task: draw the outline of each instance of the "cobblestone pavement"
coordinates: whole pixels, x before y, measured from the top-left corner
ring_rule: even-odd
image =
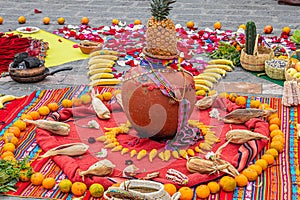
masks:
[[[135,19],[139,19],[145,24],[150,15],[149,4],[150,0],[48,0],[28,0],[24,1],[10,0],[1,0],[0,16],[4,17],[4,23],[0,27],[0,32],[4,32],[15,29],[21,26],[16,19],[21,15],[25,15],[27,19],[26,26],[36,26],[46,31],[52,32],[52,31],[62,27],[55,22],[58,17],[64,17],[66,20],[66,24],[78,25],[82,16],[89,17],[91,26],[110,25],[113,18],[117,18],[122,21],[131,22]],[[236,30],[239,25],[253,19],[256,23],[258,32],[262,32],[265,25],[270,24],[274,27],[274,34],[279,35],[283,26],[290,26],[292,30],[300,29],[299,12],[299,6],[279,5],[276,0],[177,0],[170,14],[175,23],[185,24],[188,21],[192,20],[198,28],[202,29],[207,27],[212,28],[214,22],[221,21],[223,25],[224,29],[229,29]],[[17,95],[30,94],[33,90],[69,87],[76,84],[87,84],[88,82],[86,75],[86,60],[82,60],[62,65],[65,66],[72,66],[75,68],[70,72],[62,72],[48,77],[44,80],[38,83],[30,84],[22,84],[12,81],[10,77],[0,78],[0,93]],[[246,85],[244,83],[252,84],[253,87],[261,89],[261,95],[281,95],[282,87],[256,77],[239,68],[232,73],[228,73],[222,82],[235,83],[240,86]],[[50,25],[43,25],[42,20],[45,16],[50,17],[51,21]],[[34,9],[42,10],[41,14],[34,14]],[[0,196],[1,199],[19,199],[17,198]]]

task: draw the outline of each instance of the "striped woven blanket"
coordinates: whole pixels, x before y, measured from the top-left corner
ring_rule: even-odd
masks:
[[[251,97],[258,99],[262,102],[270,104],[272,108],[277,109],[281,117],[282,130],[285,134],[285,148],[273,166],[268,168],[253,182],[249,182],[247,186],[243,188],[237,188],[234,192],[230,193],[221,192],[214,195],[210,195],[209,199],[290,199],[297,199],[300,193],[299,184],[299,161],[298,142],[295,124],[294,122],[298,123],[298,108],[294,107],[289,108],[285,107],[281,104],[281,99],[275,98],[265,98]],[[29,126],[23,133],[15,153],[15,158],[20,159],[29,156],[31,164],[35,171],[39,171],[47,177],[55,177],[57,184],[52,190],[47,190],[40,186],[35,186],[28,182],[20,182],[16,185],[20,188],[15,192],[10,192],[6,195],[25,197],[52,198],[59,199],[71,199],[73,195],[60,192],[58,185],[59,181],[65,178],[71,178],[72,174],[64,168],[64,164],[58,160],[49,158],[45,159],[38,159],[38,156],[43,154],[46,147],[47,151],[46,143],[40,142],[41,137],[39,137],[40,132],[33,126]],[[40,107],[51,102],[56,102],[60,104],[63,99],[69,99],[78,96],[87,92],[88,87],[83,85],[68,88],[36,91],[25,98],[13,101],[6,105],[5,109],[0,110],[0,131],[2,136],[8,127],[24,113],[36,110]],[[238,157],[237,159],[244,159],[243,164],[238,166],[242,168],[262,156],[268,147],[267,143],[259,145],[258,152],[254,152],[246,158]],[[217,177],[210,177],[206,180],[193,175],[194,179],[191,176],[191,187],[193,187]],[[177,169],[180,167],[180,162],[174,162],[168,167],[172,166]],[[112,115],[115,120],[119,120],[125,115],[116,115]],[[147,141],[139,141],[140,148],[147,144]],[[92,199],[88,192],[84,199]],[[75,161],[80,164],[80,159],[86,158],[76,158]],[[75,137],[71,142],[78,142]],[[101,149],[94,149],[93,154]],[[111,90],[109,88],[104,88],[103,91]],[[241,148],[236,148],[235,151],[239,152]],[[159,179],[160,183],[165,181],[163,179]],[[120,173],[120,170],[113,173],[116,174]],[[116,179],[108,180],[111,181],[118,180],[116,175]],[[83,128],[77,126],[78,130]],[[88,165],[82,167],[87,169]],[[87,121],[82,121],[84,125]],[[0,147],[4,146],[1,142]],[[109,126],[108,123],[103,126]],[[250,98],[247,99],[249,104]],[[136,140],[130,140],[136,142]]]

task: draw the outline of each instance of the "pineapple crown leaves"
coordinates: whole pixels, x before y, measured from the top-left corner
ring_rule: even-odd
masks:
[[[169,12],[173,7],[169,6],[172,4],[176,2],[176,0],[152,0],[151,5],[151,11],[152,15],[155,19],[156,20],[161,21],[167,18],[169,14]]]

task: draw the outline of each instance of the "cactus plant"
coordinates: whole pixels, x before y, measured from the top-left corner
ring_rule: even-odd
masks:
[[[246,25],[246,53],[250,55],[253,55],[254,48],[255,44],[256,36],[257,36],[256,27],[255,23],[252,21],[248,21]]]

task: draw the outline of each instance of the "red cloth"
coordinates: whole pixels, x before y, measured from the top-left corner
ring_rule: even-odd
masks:
[[[37,129],[36,134],[37,141],[45,153],[45,151],[62,144],[77,142],[82,142],[89,145],[90,147],[87,153],[79,157],[57,156],[51,157],[62,169],[72,181],[77,181],[82,180],[78,173],[81,170],[86,170],[91,165],[104,158],[97,158],[96,154],[103,148],[104,144],[100,142],[89,144],[88,140],[91,136],[96,138],[104,134],[103,127],[116,127],[121,123],[125,123],[127,119],[123,112],[114,112],[110,120],[99,120],[95,114],[91,116],[91,111],[87,112],[86,108],[67,109],[61,112],[62,117],[71,116],[70,112],[79,114],[81,118],[74,116],[75,122],[68,122],[71,126],[71,131],[70,135],[66,137],[53,135],[47,131],[41,129]],[[140,178],[151,172],[160,171],[159,177],[154,180],[164,183],[169,182],[165,177],[166,173],[169,168],[173,168],[187,175],[189,179],[188,186],[193,186],[216,178],[223,175],[222,173],[213,175],[194,173],[193,175],[186,170],[186,159],[173,159],[168,162],[163,162],[157,156],[151,164],[147,156],[139,161],[136,157],[131,158],[129,154],[121,155],[120,152],[112,152],[108,149],[108,155],[105,159],[109,160],[117,166],[110,178],[120,178],[128,160],[132,162],[143,172],[136,176]],[[220,134],[219,137],[221,142],[214,145],[212,151],[216,151],[217,148],[225,142],[225,133],[231,129],[247,129],[254,128],[254,130],[267,136],[269,135],[268,123],[258,119],[249,120],[245,125],[240,125],[224,124],[216,119],[208,117],[210,109],[204,111],[194,110],[190,119],[196,119],[206,124],[215,126],[214,131]],[[139,151],[143,149],[148,151],[155,148],[162,152],[166,143],[151,140],[146,138],[141,138],[135,137],[135,130],[131,130],[129,134],[121,134],[117,136],[118,141],[122,146]],[[240,170],[247,166],[251,160],[244,159],[243,155],[247,155],[250,153],[245,151],[244,145],[230,144],[223,149],[221,157],[232,164]],[[85,177],[85,183],[89,185],[95,182],[103,184],[105,188],[109,187],[113,182],[106,178],[94,176],[90,177]],[[255,148],[251,155],[254,156],[267,144],[267,141],[250,141],[254,143],[253,148]],[[87,124],[92,119],[97,120],[101,127],[100,130],[85,128],[81,127]],[[238,108],[229,102],[226,102],[228,108],[232,110]],[[78,113],[80,110],[85,112]]]

